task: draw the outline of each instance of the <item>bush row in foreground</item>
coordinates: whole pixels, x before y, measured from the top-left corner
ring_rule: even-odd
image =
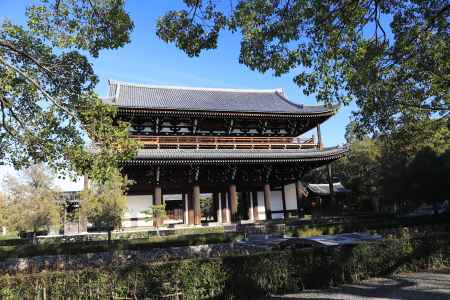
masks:
[[[385,275],[400,270],[413,270],[434,267],[448,266],[450,255],[450,235],[443,235],[418,239],[405,238],[388,240],[383,242],[340,247],[293,250],[238,257],[226,257],[203,260],[187,260],[158,264],[124,266],[119,268],[106,268],[67,272],[44,272],[37,274],[6,276],[0,276],[0,299],[89,299],[158,298],[162,297],[190,299],[213,298],[238,298],[242,299],[261,298],[272,293],[282,293],[298,291],[307,288],[320,288],[343,283],[356,281],[373,276]]]

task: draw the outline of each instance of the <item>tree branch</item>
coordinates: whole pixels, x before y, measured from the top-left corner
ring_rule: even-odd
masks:
[[[0,106],[2,114],[2,126],[8,134],[12,137],[13,137],[16,135],[11,132],[6,123],[6,114],[4,110],[5,109],[3,101],[0,101]]]
[[[11,50],[12,51],[27,58],[33,62],[40,68],[50,75],[51,76],[55,74],[49,69],[49,68],[45,66],[39,61],[26,52],[20,49],[18,49],[12,44],[6,41],[2,40],[0,40],[0,46],[4,47]]]
[[[45,90],[41,85],[32,78],[30,77],[25,73],[16,67],[12,65],[7,62],[1,57],[0,58],[0,63],[1,63],[5,66],[13,70],[23,77],[30,83],[34,85],[38,90],[40,90],[43,95],[56,106],[60,109],[65,112],[72,117],[80,122],[79,118],[68,109],[58,100],[53,97],[49,94]]]

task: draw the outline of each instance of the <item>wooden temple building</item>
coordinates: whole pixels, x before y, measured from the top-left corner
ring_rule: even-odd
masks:
[[[123,171],[135,184],[128,190],[129,213],[123,227],[149,226],[141,212],[153,204],[165,203],[173,222],[198,225],[202,222],[201,197],[210,197],[213,202],[215,223],[228,223],[243,220],[256,221],[285,218],[298,215],[302,206],[303,186],[300,182],[304,174],[310,170],[337,160],[345,154],[346,149],[341,147],[323,148],[319,125],[335,114],[336,109],[332,107],[298,105],[288,100],[281,90],[254,90],[153,86],[110,81],[108,97],[103,100],[118,108],[117,118],[131,123],[130,135],[143,143],[143,147],[132,160],[123,162]],[[300,135],[317,127],[317,138],[302,139]]]

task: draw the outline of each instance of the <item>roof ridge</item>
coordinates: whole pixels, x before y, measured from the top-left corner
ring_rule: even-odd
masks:
[[[133,83],[115,80],[108,80],[109,85],[115,84],[125,86],[139,87],[148,88],[170,89],[187,90],[210,91],[233,92],[242,92],[265,93],[283,93],[282,88],[270,89],[246,89],[224,88],[219,88],[197,87],[180,86],[172,85],[153,85],[138,83]]]

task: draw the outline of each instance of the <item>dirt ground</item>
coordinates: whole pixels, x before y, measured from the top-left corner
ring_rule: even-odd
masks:
[[[271,299],[340,299],[345,300],[374,299],[378,300],[387,299],[402,299],[435,300],[450,300],[450,270],[442,270],[434,272],[402,273],[388,278],[373,278],[362,282],[358,284],[351,284],[345,285],[335,288],[323,290],[308,290],[301,293],[275,296]]]

